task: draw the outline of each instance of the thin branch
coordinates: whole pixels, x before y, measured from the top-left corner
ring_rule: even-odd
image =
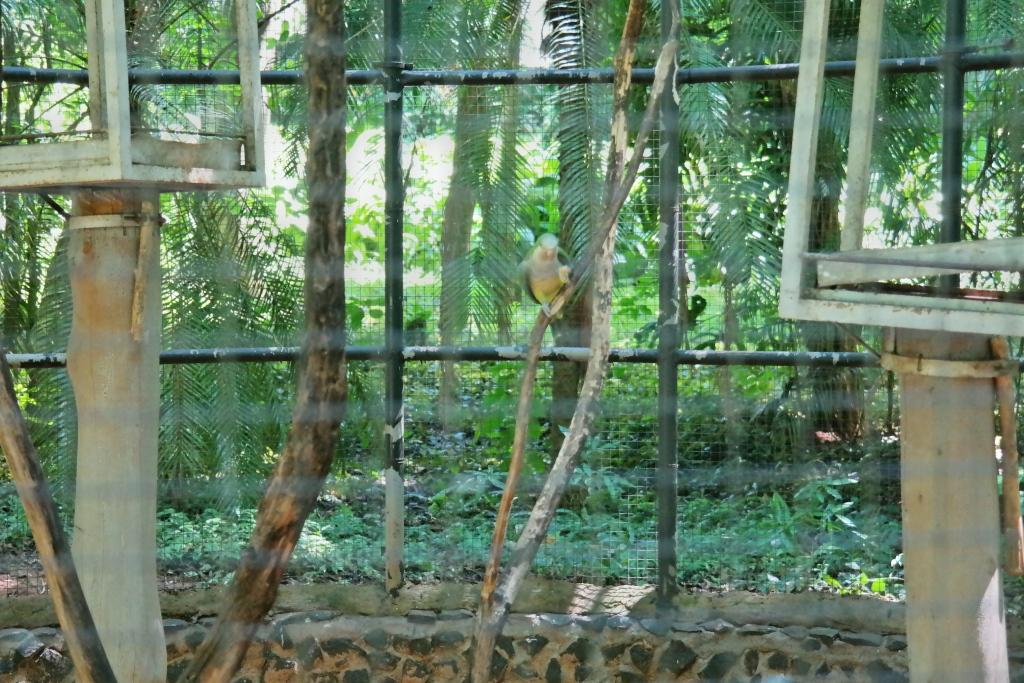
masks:
[[[655,124],[662,92],[669,84],[678,44],[678,17],[671,36],[660,53],[646,110],[630,158],[625,160],[627,130],[625,113],[630,82],[630,69],[643,14],[643,0],[631,0],[621,43],[615,60],[616,74],[612,138],[607,176],[604,218],[598,229],[599,237],[575,271],[571,280],[548,306],[549,310],[540,312],[531,332],[517,411],[517,419],[508,476],[499,509],[492,541],[491,556],[485,576],[475,634],[476,643],[472,679],[476,683],[485,683],[489,678],[494,646],[513,602],[552,520],[590,428],[608,365],[613,255],[618,217],[638,172],[647,138]],[[495,587],[512,502],[525,454],[525,444],[540,348],[547,327],[592,269],[595,267],[591,351],[583,386],[568,434],[514,551],[512,565],[499,589]]]
[[[300,0],[291,0],[276,10],[271,12],[260,19],[257,24],[258,33],[261,43],[272,20],[292,7],[297,4]]]

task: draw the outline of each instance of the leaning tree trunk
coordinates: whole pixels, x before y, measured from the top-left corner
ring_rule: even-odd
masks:
[[[116,683],[115,676],[98,635],[96,624],[90,611],[56,507],[15,394],[13,375],[6,360],[7,349],[0,347],[0,443],[34,540],[55,611],[75,669],[76,679],[82,683]]]
[[[286,443],[260,506],[253,535],[240,560],[217,622],[181,680],[218,683],[230,681],[247,649],[257,627],[274,603],[282,575],[329,470],[346,401],[344,246],[346,84],[344,38],[344,0],[307,0],[308,31],[306,41],[309,147],[307,174],[309,202],[309,226],[306,239],[305,270],[306,333],[301,355],[296,404]]]
[[[502,148],[496,178],[489,178],[494,146],[495,124],[493,93],[488,89],[465,86],[459,88],[454,138],[453,168],[442,224],[442,276],[439,326],[442,346],[455,346],[467,323],[474,278],[479,278],[469,257],[474,209],[479,203],[483,219],[481,238],[482,267],[484,284],[490,289],[499,339],[506,344],[511,337],[513,323],[509,312],[520,289],[514,277],[506,276],[516,268],[508,259],[515,247],[514,238],[516,217],[498,216],[495,226],[494,192],[508,170],[516,171],[515,164],[508,166],[508,143],[517,152],[518,120],[515,114],[515,88],[508,88],[502,97],[500,134]],[[501,41],[507,46],[504,54],[508,64],[517,64],[521,37],[522,0],[509,0],[500,5],[486,30],[485,40],[476,39],[465,59],[471,68],[486,69],[495,67],[494,55],[486,48]],[[454,361],[442,361],[439,403],[439,417],[444,429],[451,432],[459,427],[458,376]],[[480,25],[468,5],[462,13],[460,30],[464,36],[476,35]]]

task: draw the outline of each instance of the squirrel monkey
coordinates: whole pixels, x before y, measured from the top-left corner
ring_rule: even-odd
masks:
[[[533,301],[542,305],[546,313],[550,312],[548,305],[571,278],[571,270],[566,253],[558,246],[558,239],[554,234],[547,233],[541,235],[527,257],[520,263],[520,271],[523,277],[524,288]]]

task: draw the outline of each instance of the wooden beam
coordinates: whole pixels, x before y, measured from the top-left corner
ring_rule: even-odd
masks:
[[[235,21],[238,40],[238,58],[242,103],[241,115],[244,139],[244,168],[256,173],[253,184],[261,185],[265,184],[265,170],[263,140],[263,96],[259,58],[260,39],[257,24],[257,8],[255,0],[237,0],[235,4]]]
[[[860,8],[860,20],[857,38],[857,50],[847,164],[847,195],[845,203],[845,218],[840,238],[842,251],[858,249],[862,246],[863,226],[870,181],[870,161],[874,131],[883,21],[885,0],[862,0]]]
[[[1000,536],[994,452],[993,387],[991,378],[944,378],[901,373],[901,414],[903,545],[907,602],[907,628],[911,682],[952,681],[1003,683],[1008,680],[1007,642],[1000,563]],[[990,359],[989,337],[977,335],[952,335],[898,329],[886,346],[900,355],[953,360]]]
[[[889,249],[863,249],[825,253],[805,253],[804,260],[816,262],[819,287],[842,285],[982,271],[1024,271],[1024,237],[958,242]]]
[[[1005,564],[1006,572],[1013,576],[1024,576],[1024,520],[1022,520],[1019,475],[1019,457],[1017,437],[1016,404],[1017,400],[1015,378],[1019,373],[999,375],[995,380],[998,402],[1002,460],[1002,488],[1000,497],[1002,530],[1006,551]],[[998,359],[1008,360],[1012,358],[1008,341],[1005,337],[993,337],[990,342],[993,354]]]
[[[805,261],[802,257],[808,247],[817,158],[817,146],[824,89],[824,70],[826,55],[830,3],[812,0],[805,4],[802,43],[797,88],[793,141],[789,174],[788,203],[784,236],[782,272],[779,309],[781,317],[800,317],[801,302],[805,281]]]
[[[160,300],[158,247],[143,251],[149,262],[140,265],[140,227],[128,227],[123,216],[140,213],[143,197],[122,190],[79,193],[73,206],[76,214],[110,215],[110,226],[69,230],[69,250],[73,307],[72,328],[67,353],[67,368],[74,389],[78,418],[78,449],[73,554],[81,576],[84,592],[117,679],[137,683],[163,683],[166,679],[166,655],[157,589],[156,553],[157,440],[159,413],[159,372]],[[140,302],[139,341],[133,339],[131,328],[133,296],[138,287],[146,299]],[[136,273],[147,280],[136,282]]]
[[[197,143],[182,142],[162,139],[145,134],[132,135],[130,151],[132,164],[184,169],[200,168],[207,169],[237,171],[242,169],[242,140],[218,140],[212,139]],[[136,169],[133,175],[140,175]]]

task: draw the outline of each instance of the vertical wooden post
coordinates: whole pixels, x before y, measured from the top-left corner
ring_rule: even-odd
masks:
[[[993,381],[989,378],[954,379],[901,373],[902,503],[910,676],[912,683],[951,681],[998,683],[1008,681],[1007,639],[1003,603],[996,469],[994,456]],[[967,360],[991,358],[987,336],[899,330],[895,333],[895,353],[913,358]]]
[[[112,191],[86,191],[75,197],[74,216],[68,221],[73,316],[67,366],[75,394],[78,419],[78,448],[73,555],[89,607],[117,680],[136,683],[163,683],[166,679],[166,655],[157,590],[155,536],[159,397],[160,280],[158,248],[140,249],[140,245],[158,246],[157,195]],[[132,333],[133,304],[140,332],[136,341]],[[152,233],[140,241],[143,229]],[[134,302],[136,291],[143,299]]]

